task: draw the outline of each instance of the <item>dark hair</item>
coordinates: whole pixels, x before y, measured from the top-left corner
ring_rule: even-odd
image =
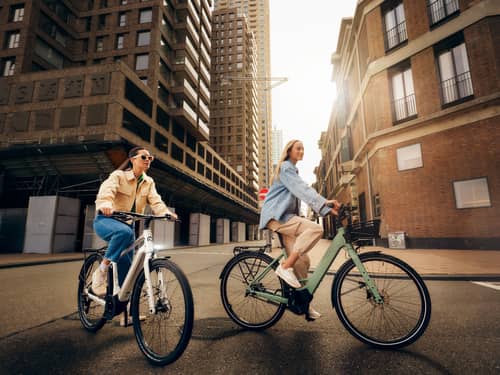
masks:
[[[130,168],[131,168],[131,164],[130,159],[134,157],[142,150],[147,150],[146,148],[138,146],[133,148],[128,152],[128,156],[126,160],[117,168],[120,170],[126,170]]]

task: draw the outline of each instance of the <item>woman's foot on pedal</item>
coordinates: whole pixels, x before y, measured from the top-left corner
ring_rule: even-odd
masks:
[[[322,315],[311,306],[309,306],[308,315],[309,313],[309,318],[313,320],[319,319],[321,316]]]
[[[107,279],[106,275],[107,276],[106,272],[104,272],[99,268],[97,268],[94,272],[92,276],[92,289],[93,293],[97,296],[101,296],[101,297],[106,295]]]
[[[299,288],[302,286],[294,273],[293,268],[290,268],[286,269],[281,266],[283,265],[279,265],[276,270],[275,273],[289,285],[295,288]]]

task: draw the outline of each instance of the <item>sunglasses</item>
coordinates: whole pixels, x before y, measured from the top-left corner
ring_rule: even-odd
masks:
[[[154,156],[149,156],[142,154],[141,155],[137,155],[135,158],[139,157],[140,156],[142,160],[147,160],[152,161],[154,160]]]

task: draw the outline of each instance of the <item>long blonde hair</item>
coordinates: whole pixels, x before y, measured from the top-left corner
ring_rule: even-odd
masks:
[[[296,140],[291,140],[287,143],[282,151],[281,155],[273,175],[271,179],[270,185],[272,185],[275,179],[279,181],[279,177],[282,163],[287,160],[289,159],[289,155],[292,148],[294,144],[302,141],[294,139]]]

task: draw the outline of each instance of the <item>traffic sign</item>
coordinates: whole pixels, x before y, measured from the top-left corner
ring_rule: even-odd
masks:
[[[264,201],[269,190],[268,188],[261,188],[258,193],[258,196],[259,200]]]

